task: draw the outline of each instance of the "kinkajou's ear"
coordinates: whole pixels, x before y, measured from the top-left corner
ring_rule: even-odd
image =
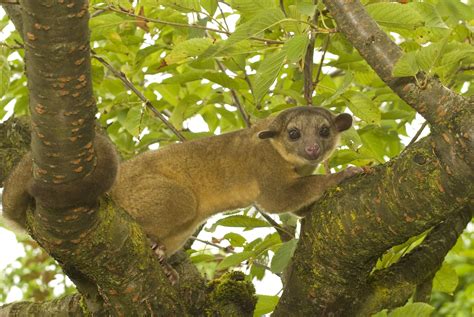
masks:
[[[269,130],[264,130],[259,132],[258,131],[257,137],[261,139],[266,139],[275,137],[278,133],[277,131]]]
[[[346,113],[341,113],[343,114],[339,114],[335,119],[335,123],[336,129],[340,132],[344,131],[348,129],[352,126],[352,120],[353,122],[352,116]]]

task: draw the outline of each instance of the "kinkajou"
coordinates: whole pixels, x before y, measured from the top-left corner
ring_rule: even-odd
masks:
[[[264,120],[249,128],[229,133],[167,146],[155,151],[146,152],[120,165],[117,179],[111,191],[112,198],[141,224],[151,239],[164,245],[168,256],[179,249],[201,224],[209,217],[217,213],[254,204],[269,213],[297,212],[302,208],[318,200],[326,189],[337,184],[346,178],[362,172],[361,168],[349,168],[338,173],[326,175],[310,175],[315,167],[332,153],[337,145],[342,131],[349,129],[352,124],[352,116],[344,113],[336,116],[324,108],[305,106],[287,109],[276,116]]]
[[[146,152],[119,165],[119,173],[110,191],[111,197],[140,223],[151,240],[164,246],[168,256],[179,249],[194,232],[197,227],[212,215],[224,211],[255,204],[267,212],[276,213],[292,212],[301,215],[301,209],[318,200],[327,188],[334,186],[346,178],[362,172],[362,169],[352,167],[338,173],[326,175],[310,175],[315,167],[332,153],[338,143],[341,132],[350,128],[352,124],[352,117],[348,114],[334,115],[324,108],[304,106],[287,109],[276,116],[261,121],[249,128],[221,135],[170,145],[158,150]],[[34,203],[27,190],[31,177],[31,157],[28,153],[14,170],[5,185],[3,196],[3,215],[21,227],[25,226],[25,216],[28,205]],[[107,170],[114,170],[117,158],[110,158],[110,144],[101,137],[96,138],[100,172],[91,177],[90,183],[101,192],[109,189],[116,174],[107,176]],[[68,206],[68,197],[79,201],[85,197],[68,194],[62,204]],[[36,191],[47,201],[47,192]]]

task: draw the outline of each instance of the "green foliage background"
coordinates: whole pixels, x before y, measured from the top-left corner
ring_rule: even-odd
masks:
[[[357,117],[355,126],[344,135],[341,148],[330,158],[329,167],[339,170],[348,164],[361,165],[382,164],[400,153],[404,147],[403,138],[407,137],[407,125],[414,122],[416,113],[386,86],[340,33],[320,2],[315,6],[312,0],[285,0],[283,7],[277,0],[173,0],[103,1],[91,0],[90,5],[91,49],[123,76],[117,76],[98,59],[92,59],[93,82],[99,113],[99,121],[126,159],[150,148],[176,142],[177,138],[121,80],[126,77],[188,140],[244,128],[246,123],[236,105],[240,104],[243,111],[254,121],[286,108],[307,103],[303,96],[303,61],[312,31],[316,33],[312,82],[316,88],[311,103],[327,107],[335,112],[350,111]],[[458,93],[467,96],[474,95],[474,14],[473,1],[447,0],[410,1],[406,4],[387,1],[364,0],[364,4],[371,15],[406,52],[394,70],[394,76],[414,76],[419,70],[438,77],[442,83]],[[211,222],[206,230],[212,233],[219,226],[228,228],[227,233],[214,238],[210,247],[190,251],[191,258],[201,271],[211,277],[231,268],[247,268],[251,279],[262,279],[270,274],[282,274],[296,247],[297,229],[294,240],[284,241],[254,208],[241,211]],[[409,304],[400,311],[378,313],[392,315],[414,313],[418,315],[471,316],[474,303],[474,231],[471,225],[461,237],[435,278],[431,305]],[[0,117],[28,115],[28,100],[21,38],[16,32],[10,33],[8,17],[0,18],[0,30],[6,31],[0,46]],[[30,242],[25,242],[26,255],[0,273],[0,302],[4,302],[9,291],[15,285],[21,286],[25,299],[42,300],[53,297],[51,285],[63,279],[54,263]],[[422,235],[390,250],[380,260],[376,269],[391,265],[423,239]],[[278,301],[277,290],[273,296],[260,296],[255,316],[270,312]],[[294,234],[297,221],[293,216],[284,215],[275,220],[290,234]],[[195,132],[189,118],[202,118],[206,132]],[[319,15],[316,26],[310,21],[315,13]],[[252,239],[243,230],[255,232]],[[74,289],[66,285],[65,293]]]

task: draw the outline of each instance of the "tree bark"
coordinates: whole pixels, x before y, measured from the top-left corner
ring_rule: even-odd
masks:
[[[25,41],[25,51],[30,99],[32,152],[34,160],[34,186],[47,189],[45,194],[36,195],[36,210],[28,214],[28,228],[33,238],[55,258],[74,282],[82,296],[76,295],[41,304],[22,302],[0,307],[0,315],[22,314],[49,315],[59,312],[74,315],[90,314],[179,316],[202,315],[206,311],[217,312],[223,309],[239,316],[248,315],[249,308],[255,305],[253,293],[238,299],[233,295],[241,289],[246,291],[251,283],[244,281],[235,282],[231,278],[217,282],[219,293],[208,290],[204,280],[183,254],[175,266],[181,274],[181,283],[174,289],[165,276],[140,227],[122,210],[105,197],[98,202],[94,192],[88,193],[80,186],[89,175],[99,169],[97,153],[108,151],[108,146],[98,147],[94,139],[94,126],[96,110],[91,85],[89,36],[88,23],[88,4],[86,0],[73,1],[25,0],[12,11],[15,15],[13,21]],[[26,125],[19,129],[16,119],[12,119],[0,126],[0,134],[7,136],[2,141],[2,161],[0,178],[2,182],[29,142]],[[79,196],[94,197],[94,204],[79,200],[75,206],[58,207],[64,199],[63,187],[72,185],[72,194],[76,188],[81,188]]]
[[[301,239],[294,256],[288,282],[274,316],[285,316],[296,311],[300,315],[352,315],[357,313],[368,299],[366,289],[370,287],[370,273],[378,258],[388,249],[454,216],[460,209],[472,207],[474,200],[474,130],[471,123],[474,118],[473,101],[462,97],[443,87],[436,79],[418,75],[426,81],[421,88],[415,78],[393,78],[392,73],[393,66],[403,53],[370,17],[358,0],[325,0],[325,4],[336,21],[339,29],[379,75],[396,93],[430,122],[432,126],[432,135],[413,145],[398,157],[384,165],[374,168],[370,174],[352,179],[331,192],[313,207],[313,215],[303,221]]]

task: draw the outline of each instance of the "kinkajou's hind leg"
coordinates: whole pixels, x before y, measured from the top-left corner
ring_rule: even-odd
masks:
[[[126,182],[119,178],[119,182],[112,191],[112,198],[134,218],[141,225],[148,237],[154,241],[164,245],[168,255],[177,251],[185,242],[189,236],[187,233],[194,230],[196,225],[197,211],[198,204],[194,194],[189,188],[180,184],[161,175],[143,175],[139,179]]]
[[[153,175],[140,175],[140,178],[127,182],[121,180],[126,178],[119,178],[119,183],[112,189],[112,198],[132,216],[142,227],[151,242],[151,246],[158,257],[166,274],[173,285],[178,279],[178,274],[167,262],[167,257],[177,251],[186,241],[195,229],[197,214],[197,201],[193,192],[186,187],[161,175]],[[122,176],[128,171],[124,170]]]

